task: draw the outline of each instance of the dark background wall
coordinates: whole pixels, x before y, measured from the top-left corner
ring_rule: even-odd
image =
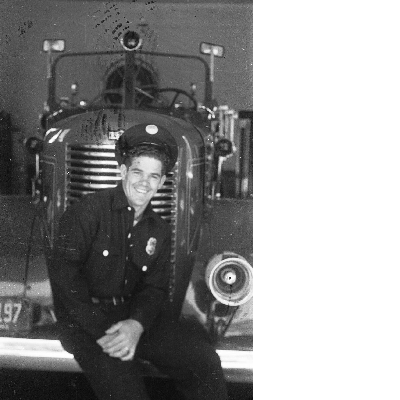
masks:
[[[220,105],[226,105],[238,111],[252,109],[252,2],[222,1],[218,3],[202,1],[196,2],[135,1],[103,2],[95,1],[5,0],[0,3],[0,110],[10,114],[14,130],[13,135],[13,176],[15,191],[23,193],[25,168],[31,161],[22,148],[23,138],[38,134],[39,129],[38,116],[46,99],[46,55],[41,52],[42,41],[47,38],[61,38],[66,40],[67,51],[82,51],[120,49],[115,29],[120,22],[120,30],[127,26],[137,29],[139,23],[147,24],[145,42],[148,50],[153,50],[198,55],[200,42],[205,41],[225,46],[226,56],[216,60],[214,95]]]

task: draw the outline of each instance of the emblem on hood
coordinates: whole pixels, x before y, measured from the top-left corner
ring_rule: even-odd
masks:
[[[148,241],[147,243],[146,250],[147,254],[152,255],[155,253],[156,246],[157,242],[156,238],[151,237]]]
[[[116,131],[109,130],[108,132],[108,136],[109,140],[118,140],[120,136],[124,133],[124,130],[121,129]]]

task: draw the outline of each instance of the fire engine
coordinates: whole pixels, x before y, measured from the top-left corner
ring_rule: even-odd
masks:
[[[222,164],[235,150],[234,135],[237,113],[227,107],[218,106],[213,94],[214,69],[215,57],[221,56],[222,47],[208,43],[201,43],[200,51],[210,57],[210,63],[202,56],[145,51],[141,37],[135,31],[129,31],[121,37],[121,49],[113,51],[81,52],[64,52],[55,56],[55,52],[63,50],[64,42],[59,40],[46,40],[43,48],[48,57],[48,93],[41,119],[43,137],[30,137],[25,145],[36,160],[36,172],[31,184],[35,209],[27,252],[23,293],[0,297],[0,365],[4,367],[58,371],[79,371],[79,365],[52,335],[52,327],[56,326],[50,292],[46,301],[38,302],[29,295],[30,257],[40,231],[40,244],[46,263],[51,255],[60,217],[67,207],[89,193],[115,186],[121,178],[115,155],[115,142],[129,126],[146,123],[163,126],[173,135],[179,150],[177,163],[152,201],[153,209],[171,225],[173,234],[169,296],[166,308],[172,318],[183,318],[208,334],[215,345],[228,381],[239,382],[252,382],[252,293],[253,273],[251,248],[233,248],[228,235],[251,235],[251,208],[221,203]],[[157,371],[143,359],[143,372],[157,375]],[[227,236],[216,231],[225,229],[230,226]]]

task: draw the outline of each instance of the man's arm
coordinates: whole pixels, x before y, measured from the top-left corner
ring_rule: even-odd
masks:
[[[86,258],[98,225],[95,213],[89,205],[85,204],[74,207],[66,211],[61,218],[59,225],[59,237],[56,244],[52,260],[49,267],[49,275],[52,288],[56,312],[56,316],[61,319],[66,316],[71,320],[97,339],[103,335],[108,327],[106,317],[102,311],[92,303],[85,278],[81,272],[82,266]]]

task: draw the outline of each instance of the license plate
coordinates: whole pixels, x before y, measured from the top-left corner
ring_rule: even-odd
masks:
[[[18,297],[0,297],[0,335],[5,336],[12,336],[20,334],[24,334],[30,331],[32,327],[33,317],[33,305],[30,299]]]

